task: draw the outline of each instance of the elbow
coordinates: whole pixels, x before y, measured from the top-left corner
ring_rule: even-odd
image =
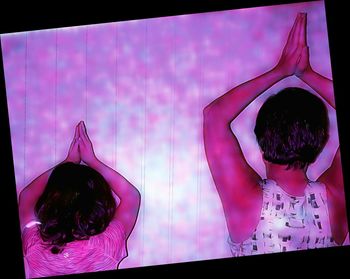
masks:
[[[208,105],[204,108],[202,112],[203,114],[204,119],[208,118],[208,117],[213,110],[211,104]]]
[[[203,110],[203,127],[204,131],[205,131],[211,127],[210,123],[213,123],[212,118],[210,115],[210,105],[206,106]]]
[[[208,105],[203,109],[203,119],[204,129],[210,129],[211,127],[216,129],[219,125],[225,127],[229,126],[232,120],[229,114],[228,114],[224,111],[212,103]]]
[[[232,115],[231,111],[230,106],[225,105],[224,107],[221,102],[217,102],[219,101],[215,100],[206,106],[205,106],[203,110],[203,114],[204,120],[209,120],[213,119],[217,120],[221,122],[231,122],[232,120]]]
[[[138,191],[135,187],[133,192],[129,197],[129,201],[127,201],[132,207],[138,210],[139,210],[141,202],[141,195],[139,191]]]
[[[202,112],[203,114],[203,121],[205,124],[212,123],[213,121],[213,119],[217,119],[217,114],[211,103],[204,108]]]
[[[32,196],[29,190],[25,188],[20,192],[18,199],[18,207],[20,212],[27,211],[30,209],[35,207],[36,201]]]
[[[23,189],[22,189],[19,195],[18,200],[19,205],[23,204],[28,198],[28,193],[26,192],[28,192],[26,188],[25,188]]]
[[[133,188],[131,192],[130,190],[126,195],[121,196],[117,196],[119,197],[119,202],[117,206],[117,208],[122,206],[123,207],[129,208],[133,208],[138,210],[140,206],[141,202],[141,195],[139,191],[135,188]]]
[[[141,194],[136,188],[135,195],[135,200],[136,198],[139,202],[141,199]]]
[[[132,189],[134,190],[132,194],[132,199],[133,199],[135,204],[140,204],[141,198],[141,194],[137,188]]]

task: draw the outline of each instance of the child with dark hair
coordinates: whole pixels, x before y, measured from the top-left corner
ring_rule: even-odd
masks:
[[[118,173],[107,166],[97,159],[94,153],[92,143],[88,136],[84,123],[80,122],[76,127],[75,134],[66,159],[60,164],[44,173],[32,182],[20,193],[19,202],[19,208],[26,274],[28,278],[59,275],[116,269],[121,261],[127,256],[126,242],[136,222],[140,204],[140,194],[134,186]],[[112,191],[117,195],[120,201],[117,207]],[[87,165],[80,165],[81,160]]]
[[[236,137],[230,128],[230,123],[257,97],[277,82],[289,76],[295,75],[302,80],[334,108],[335,106],[332,81],[315,72],[309,63],[309,50],[306,43],[306,14],[298,13],[279,61],[273,69],[255,78],[232,89],[209,104],[204,110],[204,143],[209,166],[222,203],[229,232],[229,244],[233,255],[238,256],[326,247],[344,244],[348,239],[348,228],[339,147],[330,167],[319,177],[318,181],[310,181],[306,174],[308,166],[314,162],[324,147],[328,139],[329,123],[327,109],[320,98],[301,88],[287,88],[267,99],[258,113],[254,130],[265,163],[267,179],[262,179],[246,161]]]
[[[303,169],[315,161],[327,142],[328,138],[329,122],[326,106],[318,97],[301,88],[285,88],[275,95],[270,96],[265,102],[260,109],[257,116],[255,130],[256,138],[263,154],[264,160],[277,164],[286,165],[290,168]]]

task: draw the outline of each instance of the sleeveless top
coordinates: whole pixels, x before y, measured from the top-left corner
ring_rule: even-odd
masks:
[[[61,253],[55,254],[52,253],[48,244],[42,240],[36,222],[31,222],[35,226],[26,226],[23,231],[22,236],[24,259],[26,278],[31,278],[51,276],[79,273],[91,272],[116,269],[121,261],[127,256],[126,245],[126,237],[123,225],[117,220],[112,220],[104,232],[93,236],[86,240],[77,240],[66,244]]]
[[[326,247],[337,246],[332,237],[328,211],[326,189],[324,184],[310,181],[305,188],[305,195],[300,197],[292,196],[285,192],[275,181],[266,179],[260,183],[263,190],[263,202],[260,220],[253,234],[247,239],[240,243],[233,242],[229,237],[228,241],[233,256],[239,256],[281,252]]]

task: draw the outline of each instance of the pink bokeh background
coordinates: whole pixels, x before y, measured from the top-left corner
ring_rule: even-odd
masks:
[[[85,121],[98,157],[123,175],[138,188],[142,196],[140,215],[128,243],[129,256],[121,263],[120,268],[124,268],[229,257],[231,256],[227,241],[228,234],[221,204],[211,177],[205,156],[202,135],[202,110],[206,105],[229,89],[258,75],[274,66],[278,59],[297,12],[308,12],[308,42],[311,54],[311,63],[315,70],[331,79],[331,70],[325,12],[323,1],[312,2],[168,17],[8,34],[1,35],[6,85],[16,180],[18,192],[35,177],[64,159],[74,132],[74,126],[81,120]],[[270,95],[287,86],[298,86],[313,90],[294,77],[290,77],[274,86],[250,105],[232,124],[247,160],[261,176],[265,177],[264,167],[253,132],[256,114],[262,103]],[[331,138],[317,161],[308,171],[309,178],[315,179],[329,166],[338,145],[338,136],[335,111],[329,107],[331,126]]]

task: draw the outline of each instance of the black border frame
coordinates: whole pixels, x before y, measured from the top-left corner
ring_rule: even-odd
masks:
[[[5,17],[0,17],[0,34],[7,33],[109,22],[186,14],[265,6],[306,2],[311,0],[238,0],[175,0],[158,2],[153,0],[139,2],[135,1],[116,5],[99,3],[94,5],[85,4],[84,11],[81,6],[72,7],[57,1],[46,7],[38,7],[32,3],[23,4],[21,9],[26,12],[17,16]],[[159,275],[211,273],[219,274],[223,272],[229,272],[233,274],[252,275],[257,271],[262,276],[265,269],[270,271],[269,275],[277,275],[284,276],[296,274],[301,275],[308,273],[314,275],[320,275],[328,268],[332,269],[333,275],[346,271],[347,265],[342,262],[350,257],[350,246],[263,255],[211,260],[116,270],[112,271],[53,277],[49,278],[114,278],[118,276],[149,275]],[[4,188],[2,194],[2,229],[5,233],[3,237],[3,243],[9,243],[1,249],[5,260],[3,273],[10,274],[9,278],[24,278],[24,268],[18,211],[9,123],[2,56],[1,51],[0,60],[0,89],[2,93],[0,97],[0,157],[2,169],[0,176],[0,185]],[[346,11],[345,2],[330,0],[324,0],[325,4],[335,96],[344,180],[348,219],[350,215],[349,205],[350,201],[350,176],[348,175],[350,159],[350,141],[347,132],[347,120],[350,119],[346,99],[345,61],[346,53],[342,46],[346,44],[346,34],[342,32],[345,27],[345,17],[340,16],[341,11]],[[16,14],[19,7],[4,7],[3,13]]]

